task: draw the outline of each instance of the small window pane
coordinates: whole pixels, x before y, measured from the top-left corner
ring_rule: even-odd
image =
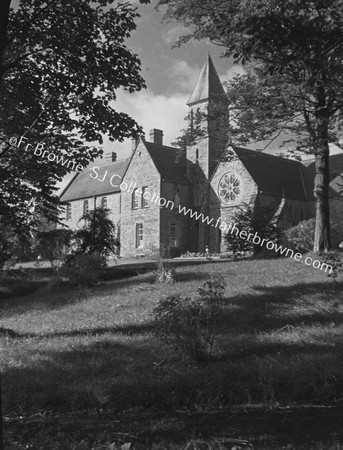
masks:
[[[87,214],[89,211],[89,201],[87,200],[86,199],[83,203],[83,214]]]
[[[138,188],[137,190],[136,188],[132,194],[132,209],[136,209],[139,208],[140,198],[140,196],[138,192]]]
[[[102,197],[101,202],[101,207],[103,208],[107,208],[107,197]]]
[[[149,204],[148,199],[144,198],[145,191],[146,193],[147,191],[147,187],[143,187],[142,190],[142,208],[145,208],[149,206]]]
[[[173,224],[172,224],[170,228],[170,245],[173,247],[177,247],[178,245],[178,229],[177,225]]]
[[[71,220],[72,218],[72,210],[71,206],[72,207],[71,203],[67,203],[66,208],[66,220]]]
[[[141,247],[143,244],[143,224],[139,223],[140,224],[136,224],[136,248]]]

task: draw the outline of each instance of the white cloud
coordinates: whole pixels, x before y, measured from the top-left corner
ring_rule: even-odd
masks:
[[[170,76],[176,85],[183,92],[187,92],[189,96],[192,91],[199,76],[200,69],[197,65],[193,67],[189,65],[187,61],[181,60],[174,63],[171,71]]]
[[[236,64],[229,68],[223,76],[221,76],[221,81],[224,82],[232,79],[237,75],[242,75],[247,74],[247,71],[243,66],[239,65]]]
[[[148,89],[144,91],[134,94],[124,92],[118,93],[118,98],[113,107],[119,111],[125,112],[133,118],[143,127],[147,140],[149,140],[149,131],[154,128],[163,130],[164,134],[164,144],[168,145],[180,135],[180,131],[188,126],[184,119],[188,111],[186,104],[189,95],[177,94],[171,96],[157,95]],[[111,142],[104,138],[104,153],[114,151],[118,153],[118,158],[121,159],[129,156],[131,149],[131,143],[129,139],[123,142],[125,143]]]
[[[189,29],[181,25],[178,25],[163,33],[163,37],[164,41],[168,44],[175,44],[178,40],[180,36],[184,35],[189,33]]]

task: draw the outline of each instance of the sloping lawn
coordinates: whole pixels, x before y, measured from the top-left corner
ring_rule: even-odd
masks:
[[[343,279],[339,278],[334,291],[332,281],[322,272],[287,259],[244,261],[177,268],[177,283],[170,285],[155,285],[151,274],[104,283],[94,288],[51,293],[43,291],[13,300],[7,299],[1,302],[0,327],[16,331],[16,337],[1,335],[5,429],[8,449],[115,449],[114,443],[132,442],[136,448],[189,448],[256,448],[263,449],[296,448],[329,448],[334,442],[343,441],[342,410],[337,406],[343,403]],[[163,344],[154,333],[152,313],[160,298],[177,293],[190,296],[212,274],[222,273],[227,282],[215,358],[210,361],[197,363]]]

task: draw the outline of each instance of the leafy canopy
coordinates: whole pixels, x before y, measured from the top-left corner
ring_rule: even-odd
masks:
[[[122,140],[140,130],[138,124],[126,114],[116,109],[116,91],[120,88],[132,93],[146,87],[140,74],[140,59],[126,46],[126,41],[136,27],[137,12],[134,6],[124,1],[103,0],[96,2],[89,0],[75,0],[68,2],[61,0],[52,0],[45,2],[38,0],[22,0],[17,11],[11,9],[8,18],[7,36],[1,40],[1,48],[4,52],[1,68],[0,106],[0,216],[2,221],[17,228],[32,224],[36,218],[34,212],[44,211],[49,217],[57,217],[56,185],[71,168],[34,155],[33,150],[37,144],[43,144],[46,150],[59,156],[63,155],[84,166],[102,153],[97,144],[102,144],[102,135],[107,134],[110,140]],[[32,146],[26,150],[24,143],[19,148],[8,145],[10,137],[24,135]]]
[[[119,242],[115,235],[116,228],[109,216],[111,212],[108,208],[96,208],[83,215],[80,220],[83,224],[82,228],[75,232],[74,236],[76,243],[76,253],[97,254],[104,256],[108,256],[111,254],[115,254],[116,249],[119,245]]]

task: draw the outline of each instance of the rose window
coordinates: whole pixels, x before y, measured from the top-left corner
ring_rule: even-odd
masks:
[[[226,173],[222,178],[219,183],[219,197],[224,203],[229,204],[236,202],[240,195],[242,191],[242,183],[240,177],[234,173]]]

